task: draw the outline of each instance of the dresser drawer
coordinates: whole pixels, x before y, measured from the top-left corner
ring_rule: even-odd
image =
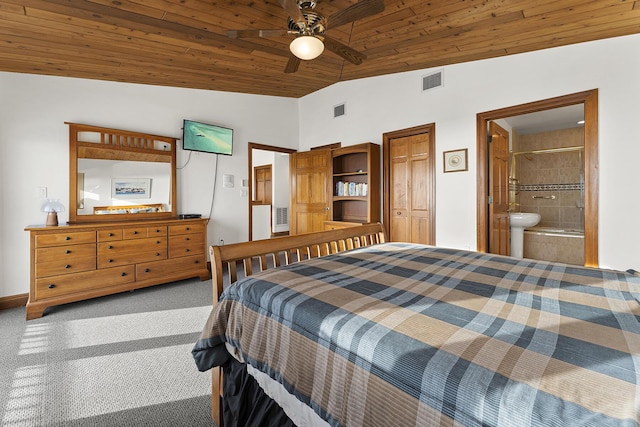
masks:
[[[201,270],[206,268],[206,260],[204,254],[185,257],[174,259],[170,259],[162,261],[139,264],[136,267],[136,280],[142,280],[160,278],[172,273],[194,270]]]
[[[169,241],[169,258],[181,257],[186,256],[200,254],[205,252],[204,237],[202,234],[187,234],[183,235],[170,236]]]
[[[116,253],[148,251],[166,249],[167,245],[167,237],[158,237],[156,238],[137,239],[106,242],[102,242],[98,244],[98,253],[99,257],[110,254]]]
[[[49,234],[39,234],[35,236],[35,244],[36,248],[65,245],[73,245],[87,243],[96,243],[96,231],[87,231],[85,232],[73,232]]]
[[[204,233],[205,228],[204,223],[200,222],[196,223],[190,223],[174,225],[169,225],[169,235],[187,234],[198,233]]]
[[[38,263],[35,264],[35,274],[36,278],[39,278],[58,275],[75,273],[85,271],[96,270],[96,256],[93,255],[88,257],[82,257],[65,260],[61,260]]]
[[[122,240],[123,236],[123,230],[120,228],[116,228],[118,229],[114,229],[102,230],[98,231],[98,242],[113,241],[118,240]]]
[[[140,239],[147,238],[147,227],[136,227],[134,228],[124,228],[123,231],[123,239]]]
[[[35,280],[36,299],[41,299],[65,295],[88,290],[133,282],[135,279],[134,266],[127,266],[125,267],[115,268],[70,274],[39,279]]]
[[[166,247],[151,250],[132,252],[116,252],[105,254],[101,253],[98,258],[98,268],[101,269],[124,265],[136,264],[142,262],[167,259],[167,252]]]
[[[85,244],[39,248],[35,250],[35,260],[36,264],[47,262],[56,261],[67,263],[72,261],[73,259],[93,256],[95,259],[96,251],[96,245],[91,243],[89,244]]]
[[[153,227],[148,227],[147,230],[147,236],[150,237],[163,236],[167,236],[167,226],[157,226]]]
[[[107,268],[120,265],[134,264],[154,260],[167,259],[167,237],[157,237],[153,238],[126,240],[98,243],[98,268]]]

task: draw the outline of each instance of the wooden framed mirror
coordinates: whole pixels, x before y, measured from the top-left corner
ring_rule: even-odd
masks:
[[[145,219],[143,220],[176,218],[176,138],[66,122],[69,127],[69,150],[70,155],[69,170],[69,223],[80,223]]]

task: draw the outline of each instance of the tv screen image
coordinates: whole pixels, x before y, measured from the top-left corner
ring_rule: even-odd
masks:
[[[190,120],[184,120],[183,131],[183,149],[188,150],[227,155],[232,155],[233,145],[233,129],[223,127]]]

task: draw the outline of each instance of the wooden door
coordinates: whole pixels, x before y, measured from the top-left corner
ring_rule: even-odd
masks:
[[[510,234],[508,189],[509,157],[509,133],[494,122],[490,122],[489,127],[490,136],[489,141],[489,209],[489,252],[495,254],[510,255]]]
[[[319,149],[306,152],[295,153],[290,156],[291,196],[290,234],[299,234],[324,230],[324,222],[331,219],[331,202],[332,194],[331,171],[331,151],[327,149]]]
[[[428,244],[435,244],[435,186],[433,149],[435,141],[432,124],[427,126],[409,129],[385,134],[383,138],[385,181],[385,206],[384,211],[389,240]]]
[[[254,182],[255,193],[254,202],[258,204],[272,204],[272,165],[257,166],[254,169],[254,174],[255,184]]]

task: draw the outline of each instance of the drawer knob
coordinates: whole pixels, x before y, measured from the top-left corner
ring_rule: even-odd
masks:
[[[160,241],[156,241],[157,245],[158,244],[162,243]]]
[[[71,268],[71,267],[68,263],[66,266],[65,264],[65,269],[67,269]]]
[[[185,240],[188,241],[191,239],[188,237],[186,237]]]
[[[190,249],[188,248],[184,250],[186,251],[184,252],[190,252]]]
[[[67,250],[66,249],[65,254],[70,254],[71,252],[71,250]]]
[[[151,269],[147,268],[144,270],[146,273],[150,272],[150,270]]]
[[[122,272],[121,275],[123,277],[127,275],[127,273],[126,272]]]
[[[134,231],[133,234],[136,235],[138,234],[138,231]]]
[[[108,259],[108,263],[112,263],[114,261],[112,259]]]
[[[50,289],[52,289],[56,287],[56,285],[54,284],[49,284],[48,287]]]
[[[110,245],[106,248],[108,249],[112,249],[114,247]]]
[[[189,231],[190,231],[190,227],[186,227],[186,230]]]
[[[160,253],[156,253],[156,256],[160,256]]]
[[[199,264],[199,260],[195,260],[195,264]]]
[[[154,230],[157,232],[155,233],[160,233],[160,230],[158,229]]]
[[[110,237],[113,237],[115,235],[112,233],[108,233],[109,238]]]
[[[67,240],[71,240],[71,237],[70,236],[66,236],[65,239],[65,240],[69,241]]]

